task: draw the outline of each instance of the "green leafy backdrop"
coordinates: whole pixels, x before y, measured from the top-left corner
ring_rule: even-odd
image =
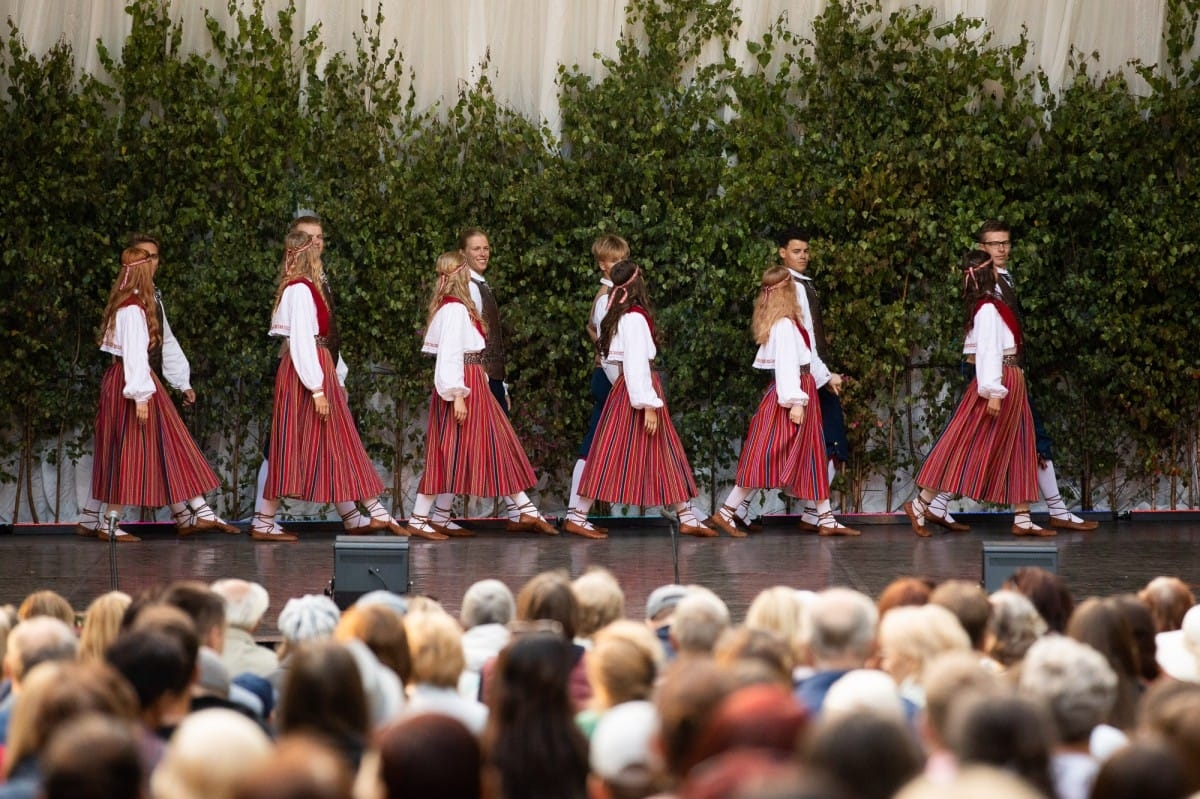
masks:
[[[957,398],[961,325],[956,266],[981,219],[1000,216],[1013,225],[1035,395],[1059,444],[1057,467],[1084,505],[1195,504],[1200,345],[1194,287],[1200,274],[1196,141],[1200,141],[1199,69],[1192,59],[1200,0],[1172,1],[1163,67],[1139,67],[1151,90],[1137,97],[1119,75],[1095,74],[1094,58],[1075,53],[1075,79],[1056,96],[1027,62],[1027,42],[995,46],[977,19],[937,24],[928,9],[883,15],[877,1],[832,0],[805,41],[781,22],[750,43],[733,39],[739,22],[728,1],[631,0],[626,35],[600,79],[560,67],[562,130],[551,131],[499,104],[483,76],[434,108],[418,107],[409,88],[419,67],[378,36],[382,18],[364,16],[356,52],[323,54],[320,29],[296,30],[294,7],[271,18],[259,3],[229,3],[232,29],[207,20],[211,49],[204,57],[181,52],[182,32],[159,0],[132,0],[132,32],[118,52],[101,51],[102,73],[79,76],[66,46],[35,57],[10,25],[2,60],[0,227],[5,354],[0,360],[3,480],[19,482],[11,519],[40,521],[31,486],[40,463],[60,468],[88,451],[102,359],[94,330],[127,232],[153,230],[166,242],[159,280],[202,401],[184,417],[222,476],[220,505],[231,518],[248,513],[270,399],[273,349],[265,334],[284,229],[298,208],[317,209],[327,221],[327,263],[336,289],[354,407],[372,455],[394,475],[390,492],[399,512],[417,469],[432,364],[418,354],[434,260],[466,225],[482,226],[492,238],[494,279],[503,302],[518,431],[542,477],[542,496],[561,503],[589,408],[590,347],[582,331],[596,278],[589,245],[599,232],[620,232],[646,269],[658,316],[673,415],[705,493],[721,492],[764,379],[748,368],[754,349],[746,328],[759,273],[772,259],[771,231],[797,222],[809,227],[837,368],[854,378],[845,398],[855,459],[839,483],[846,508],[894,508]],[[51,513],[70,512],[59,491]]]

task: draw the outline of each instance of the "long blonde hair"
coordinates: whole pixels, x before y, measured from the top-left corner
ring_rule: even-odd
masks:
[[[438,275],[438,279],[429,304],[427,319],[427,324],[431,323],[433,318],[445,298],[457,299],[465,305],[473,322],[486,331],[486,323],[479,313],[469,291],[470,271],[466,255],[462,250],[445,252],[438,257],[435,268]]]
[[[277,290],[273,307],[277,308],[283,293],[289,282],[299,278],[307,279],[324,294],[323,281],[323,265],[313,236],[303,231],[292,230],[285,237],[285,253],[280,269]]]
[[[136,296],[145,313],[151,348],[161,345],[161,335],[157,315],[154,311],[154,289],[153,276],[156,258],[146,250],[136,246],[131,246],[123,251],[121,257],[121,268],[110,291],[102,317],[98,340],[102,344],[111,340],[113,321],[118,309],[132,296]]]
[[[761,345],[767,343],[772,326],[781,319],[792,318],[803,328],[803,312],[792,284],[791,274],[787,268],[777,265],[768,268],[762,276],[760,290],[753,314],[751,328],[755,343]]]

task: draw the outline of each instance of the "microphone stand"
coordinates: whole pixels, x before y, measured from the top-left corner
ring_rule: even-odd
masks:
[[[680,584],[678,531],[679,527],[678,520],[665,509],[660,510],[660,515],[667,521],[670,532],[672,554],[673,560],[673,583]]]
[[[107,521],[107,529],[110,573],[110,590],[117,591],[119,582],[118,575],[117,554],[116,550],[117,542],[117,534],[118,514],[116,510],[110,510],[106,517]]]

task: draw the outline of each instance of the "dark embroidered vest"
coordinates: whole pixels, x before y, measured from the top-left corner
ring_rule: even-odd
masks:
[[[474,282],[480,293],[483,319],[486,325],[485,347],[481,354],[482,366],[490,379],[504,381],[506,368],[499,307],[494,295],[486,282],[476,280]]]

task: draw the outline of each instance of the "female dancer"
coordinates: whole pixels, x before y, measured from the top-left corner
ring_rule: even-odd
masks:
[[[471,297],[468,258],[461,250],[442,254],[435,263],[439,279],[431,300],[423,352],[435,355],[434,390],[431,400],[426,438],[426,464],[407,529],[410,534],[428,538],[465,537],[473,534],[457,525],[435,528],[429,517],[438,494],[464,494],[482,497],[502,496],[517,507],[519,529],[554,535],[558,531],[543,518],[524,491],[536,482],[534,472],[503,409],[488,387],[488,378],[479,357],[485,345],[487,327]]]
[[[964,257],[965,354],[973,353],[977,376],[969,385],[952,419],[927,458],[916,480],[920,494],[903,506],[916,535],[927,537],[931,534],[925,518],[929,502],[941,491],[968,496],[978,501],[1015,506],[1016,513],[1011,533],[1021,536],[1055,535],[1033,524],[1029,514],[1030,502],[1038,497],[1034,428],[1022,369],[1016,365],[1021,343],[1021,332],[1015,314],[997,295],[997,270],[990,256],[981,250],[970,250]]]
[[[339,504],[362,502],[370,517],[369,530],[388,530],[397,535],[407,534],[377,499],[384,487],[360,440],[344,393],[340,390],[335,363],[326,340],[332,325],[331,306],[321,291],[323,268],[317,238],[298,228],[285,236],[285,253],[269,334],[286,339],[276,376],[268,475],[262,499],[251,524],[251,537],[263,541],[296,541],[296,537],[276,527],[275,520],[280,497],[292,497],[308,501]]]
[[[831,510],[820,403],[810,403],[818,388],[830,379],[830,374],[811,344],[788,268],[773,265],[764,273],[752,320],[752,331],[759,348],[753,365],[755,369],[774,370],[775,380],[766,391],[752,419],[737,467],[736,483],[720,509],[706,523],[735,537],[747,536],[734,522],[734,513],[753,490],[787,487],[796,497],[816,503],[818,519],[817,533],[826,536],[857,536],[861,532],[838,523]]]
[[[122,252],[120,277],[114,281],[102,318],[99,349],[115,356],[102,381],[99,407],[96,418],[96,445],[91,496],[108,505],[110,515],[120,513],[124,505],[170,506],[181,535],[211,529],[237,534],[239,529],[217,518],[202,495],[219,484],[150,365],[149,352],[162,344],[162,333],[158,320],[153,280],[158,264],[158,255],[135,245]],[[141,539],[119,528],[114,532],[117,542],[135,542]],[[96,536],[108,541],[108,533],[96,519]]]
[[[610,276],[614,285],[597,344],[613,384],[607,400],[580,481],[578,500],[571,507],[563,527],[568,532],[588,538],[606,538],[606,534],[587,521],[587,513],[595,499],[633,505],[670,507],[678,513],[681,534],[710,538],[718,533],[703,525],[688,501],[698,493],[689,464],[661,394],[661,383],[650,367],[656,352],[653,324],[647,293],[639,265],[626,259],[613,266]]]

